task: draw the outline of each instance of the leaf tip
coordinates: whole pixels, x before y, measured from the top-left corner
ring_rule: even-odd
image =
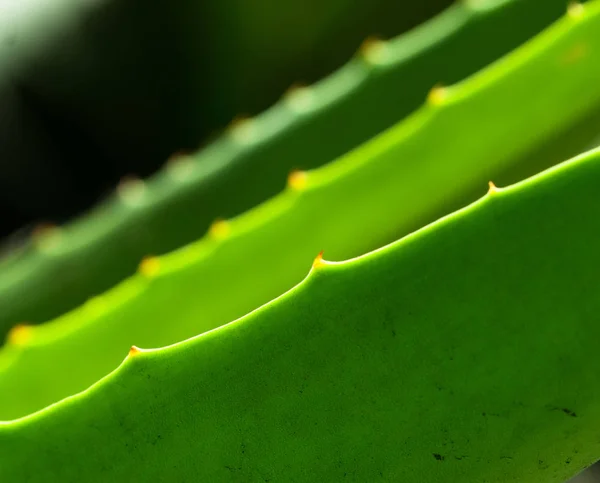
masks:
[[[361,44],[358,51],[359,57],[369,64],[378,64],[384,62],[387,51],[387,45],[385,41],[378,37],[374,36],[369,36]]]
[[[146,189],[146,185],[144,181],[134,176],[125,176],[119,183],[117,187],[117,194],[121,201],[127,204],[134,204],[140,201],[145,193]]]
[[[158,257],[154,256],[148,256],[143,259],[139,265],[138,270],[142,275],[148,278],[155,277],[159,273],[160,269],[160,261]]]
[[[312,265],[312,269],[315,270],[324,267],[327,263],[323,258],[324,251],[322,249],[317,256],[315,258]]]
[[[251,142],[255,138],[253,126],[254,122],[252,118],[246,115],[238,115],[231,121],[227,129],[231,137],[236,141],[240,143],[247,143]]]
[[[436,84],[429,92],[427,98],[427,103],[433,106],[439,106],[443,104],[447,100],[448,96],[448,89],[440,84]]]
[[[300,191],[306,188],[307,184],[307,175],[305,171],[297,170],[293,170],[288,176],[287,183],[289,188],[295,191]]]
[[[32,240],[35,246],[40,250],[47,250],[57,246],[61,236],[61,229],[56,225],[52,223],[42,223],[33,230],[32,236]]]
[[[187,179],[193,168],[193,163],[188,152],[181,151],[173,154],[166,162],[165,169],[170,177],[176,180],[183,181]]]
[[[578,1],[570,1],[567,7],[567,16],[570,18],[574,19],[578,19],[582,17],[585,12],[585,8],[583,4]]]
[[[32,329],[30,325],[22,323],[16,325],[12,327],[7,336],[8,342],[13,345],[24,345],[30,338]]]
[[[283,97],[288,106],[294,110],[300,112],[309,110],[313,103],[313,93],[309,87],[300,83],[295,83],[285,93]]]
[[[229,235],[230,231],[230,225],[228,221],[221,219],[216,219],[211,225],[209,229],[209,234],[212,238],[217,239],[224,239]]]
[[[142,353],[142,351],[143,350],[134,345],[132,345],[128,353],[129,357],[135,357]]]

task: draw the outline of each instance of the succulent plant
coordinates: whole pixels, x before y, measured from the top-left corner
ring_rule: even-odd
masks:
[[[600,133],[600,0],[571,5],[557,21],[560,1],[506,0],[460,3],[395,41],[369,41],[348,65],[312,87],[297,87],[263,115],[236,123],[221,138],[196,154],[178,157],[152,179],[121,184],[114,198],[66,227],[50,229],[0,263],[0,322],[13,326],[0,353],[0,421],[0,481],[282,481],[563,482],[599,459],[600,378],[594,364],[599,330],[594,286],[598,262],[600,150],[592,150]]]
[[[564,0],[547,0],[541,9],[536,0],[521,0],[505,2],[458,3],[419,28],[390,42],[368,40],[353,60],[334,74],[312,87],[298,87],[289,91],[282,101],[255,119],[237,120],[221,138],[196,154],[172,159],[164,170],[145,182],[137,179],[125,180],[113,196],[85,217],[63,228],[42,231],[9,262],[0,263],[0,337],[17,321],[43,322],[77,306],[93,295],[97,295],[133,273],[144,256],[163,254],[201,237],[215,219],[233,217],[280,192],[290,171],[316,168],[344,154],[410,114],[422,103],[431,87],[440,82],[447,85],[461,80],[520,44],[564,12]],[[478,42],[482,46],[466,55],[470,45]]]

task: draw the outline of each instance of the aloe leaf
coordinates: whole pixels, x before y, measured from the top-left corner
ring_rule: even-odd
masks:
[[[274,298],[301,280],[313,255],[323,249],[331,259],[343,259],[359,255],[412,231],[427,216],[442,216],[452,200],[474,186],[484,186],[494,173],[505,170],[517,157],[578,118],[600,100],[597,86],[600,79],[600,2],[592,2],[587,9],[572,12],[538,38],[491,67],[457,85],[432,95],[431,102],[405,121],[333,163],[322,168],[293,176],[288,191],[231,222],[216,223],[207,238],[164,257],[147,259],[140,267],[140,273],[84,306],[46,325],[17,327],[0,353],[0,418],[9,419],[22,416],[89,386],[116,366],[129,346],[159,347],[179,341],[234,320]],[[81,347],[85,347],[86,357],[81,359]]]
[[[578,158],[510,188],[492,189],[484,199],[382,249],[346,262],[330,263],[317,258],[308,278],[287,293],[241,319],[172,347],[149,351],[133,348],[120,367],[88,390],[23,419],[0,425],[0,478],[4,481],[73,481],[84,474],[87,481],[147,481],[418,481],[426,483],[469,481],[497,483],[509,481],[559,483],[593,462],[599,453],[600,380],[596,366],[600,300],[596,295],[600,206],[597,202],[600,177],[600,150]]]
[[[196,155],[175,160],[161,173],[146,181],[125,182],[112,198],[84,218],[52,233],[53,237],[34,240],[20,257],[20,263],[0,264],[0,338],[15,322],[37,323],[56,317],[134,273],[138,263],[144,256],[162,254],[202,236],[215,218],[235,216],[281,191],[288,172],[293,169],[310,169],[328,162],[364,142],[416,109],[433,85],[439,82],[447,84],[460,80],[514,48],[557,18],[564,9],[564,0],[521,0],[458,3],[423,26],[390,42],[367,42],[356,58],[335,74],[312,87],[295,89],[274,107],[255,119],[235,124],[222,138]]]
[[[415,5],[391,0],[362,0],[350,2],[346,0],[293,0],[283,3],[273,0],[256,0],[250,3],[244,0],[230,0],[206,4],[202,13],[214,23],[208,25],[212,45],[208,71],[193,58],[189,59],[188,64],[199,68],[198,78],[208,78],[208,90],[214,95],[205,97],[203,108],[224,124],[237,112],[257,113],[277,100],[278,95],[288,87],[290,82],[301,80],[311,82],[332,71],[333,66],[342,66],[365,36],[376,35],[388,37],[408,30],[432,17],[452,4],[454,0],[428,0]],[[197,18],[188,22],[193,36],[197,37],[198,23]],[[560,14],[557,2],[555,16]]]

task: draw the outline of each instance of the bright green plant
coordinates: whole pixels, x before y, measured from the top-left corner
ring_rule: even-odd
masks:
[[[88,481],[294,481],[298,482],[335,481],[503,482],[510,481],[560,483],[596,459],[599,450],[600,380],[596,366],[600,303],[595,291],[600,253],[592,241],[600,239],[598,192],[600,165],[600,150],[506,190],[492,189],[486,198],[392,245],[351,261],[333,264],[317,259],[308,277],[296,288],[248,316],[189,341],[148,353],[133,347],[121,367],[90,389],[25,419],[0,425],[1,481],[76,481],[81,474]]]
[[[396,36],[449,4],[452,0],[428,0],[411,9],[396,0],[291,0],[284,3],[273,0],[230,0],[224,1],[174,0],[151,2],[144,0],[3,0],[0,21],[0,102],[3,111],[0,126],[0,197],[3,207],[10,204],[28,220],[63,220],[79,211],[104,195],[118,173],[148,175],[175,150],[194,149],[241,112],[255,114],[271,105],[290,84],[301,79],[311,83],[343,63],[367,34],[378,33],[386,37]],[[14,224],[2,209],[3,231]]]
[[[504,1],[458,3],[419,28],[388,43],[374,41],[366,43],[355,59],[333,75],[312,87],[292,90],[284,100],[257,118],[235,124],[226,135],[196,155],[175,160],[162,172],[147,181],[125,182],[113,197],[84,218],[59,230],[51,230],[40,236],[21,253],[0,263],[0,338],[17,322],[37,323],[51,319],[79,305],[91,296],[102,292],[133,273],[143,256],[163,254],[201,237],[215,219],[235,216],[281,191],[290,170],[315,168],[340,156],[397,122],[421,105],[431,87],[440,82],[447,85],[461,80],[514,48],[564,13],[564,0],[508,0]]]
[[[600,150],[592,151],[503,190],[490,183],[486,197],[450,215],[452,211],[479,196],[489,180],[511,184],[595,143],[600,107],[600,0],[570,6],[563,19],[499,60],[454,85],[432,89],[425,105],[406,117],[432,71],[424,68],[453,50],[469,56],[464,41],[498,37],[484,27],[510,25],[518,11],[551,11],[524,0],[460,4],[416,32],[393,43],[370,43],[360,58],[313,88],[301,88],[259,118],[241,124],[195,159],[182,158],[148,183],[134,182],[119,189],[118,199],[60,232],[45,234],[39,250],[55,269],[68,260],[121,253],[116,235],[137,227],[161,233],[160,242],[184,243],[184,219],[168,218],[195,205],[198,193],[222,190],[211,199],[240,216],[213,224],[207,236],[172,253],[144,259],[137,274],[72,311],[39,326],[15,326],[0,357],[0,481],[283,481],[562,482],[599,458],[600,385],[595,362],[600,302],[594,291],[598,263]],[[6,260],[6,293],[23,294],[38,282],[43,259],[31,254]],[[309,152],[317,169],[291,172],[285,191],[252,209],[247,208],[277,191],[269,184]],[[226,189],[234,189],[252,166],[265,175],[251,178],[257,186],[228,205]],[[463,76],[478,68],[476,56],[445,72]],[[196,163],[203,157],[216,164],[202,172]],[[395,76],[418,72],[415,82]],[[515,24],[514,42],[524,41]],[[368,141],[364,140],[405,118]],[[385,105],[394,97],[399,106]]]
[[[35,327],[17,327],[7,345],[0,351],[0,391],[7,395],[0,400],[0,418],[9,419],[22,416],[84,389],[116,367],[131,344],[160,348],[227,323],[264,304],[303,279],[313,255],[323,249],[332,260],[353,257],[396,239],[432,218],[443,215],[468,191],[481,189],[489,179],[496,179],[523,155],[588,112],[600,102],[600,91],[594,88],[600,81],[600,37],[594,34],[600,24],[600,4],[592,4],[584,16],[570,15],[532,42],[457,86],[433,91],[429,103],[405,121],[333,163],[319,169],[292,176],[290,189],[267,203],[229,222],[217,223],[207,239],[161,258],[152,258],[143,263],[140,273],[84,306],[52,322]],[[479,132],[479,137],[457,143],[462,133]],[[86,347],[86,359],[81,359],[80,347]]]

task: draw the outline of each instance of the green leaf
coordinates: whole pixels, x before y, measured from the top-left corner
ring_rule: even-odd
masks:
[[[22,420],[0,425],[0,480],[36,482],[85,481],[298,481],[417,481],[425,483],[464,481],[502,483],[507,481],[560,483],[596,459],[599,449],[600,379],[596,368],[600,299],[596,297],[600,206],[597,202],[600,179],[600,150],[507,189],[493,190],[482,200],[376,252],[342,263],[319,262],[301,284],[262,308],[231,324],[168,348],[147,352],[134,349],[118,369],[88,390]],[[87,348],[81,348],[81,362],[87,358]]]
[[[338,260],[357,256],[409,232],[429,218],[447,214],[450,206],[467,191],[483,187],[522,155],[582,117],[600,101],[600,35],[600,1],[591,3],[585,11],[569,15],[519,50],[462,83],[436,93],[428,104],[403,122],[331,164],[293,179],[290,190],[230,222],[218,223],[207,238],[172,254],[146,261],[140,273],[77,310],[41,327],[18,327],[0,354],[0,419],[20,417],[84,389],[115,368],[130,346],[159,347],[180,341],[234,320],[259,307],[300,281],[315,255],[323,249],[329,258]]]
[[[123,183],[107,202],[74,223],[36,238],[16,261],[0,263],[0,338],[16,323],[37,323],[51,319],[81,304],[90,296],[101,293],[133,273],[143,256],[163,254],[201,237],[215,219],[236,216],[280,192],[290,171],[318,167],[344,154],[405,117],[421,105],[431,87],[440,82],[447,85],[461,80],[513,49],[559,17],[565,9],[565,0],[495,0],[458,3],[422,26],[389,42],[367,42],[353,60],[336,73],[313,86],[291,90],[281,102],[255,119],[237,123],[217,141],[196,155],[175,159],[160,173],[146,182],[135,180]],[[94,92],[94,102],[98,102],[98,92],[85,88],[83,94]],[[50,83],[54,88],[67,89],[62,84]]]

